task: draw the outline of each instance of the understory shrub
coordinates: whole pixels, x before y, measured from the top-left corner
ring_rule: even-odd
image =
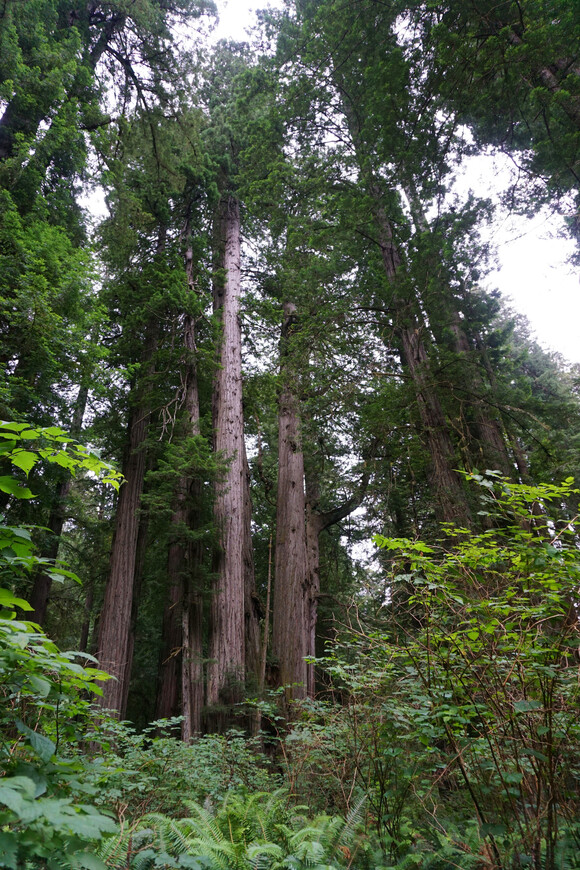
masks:
[[[531,867],[538,870],[577,866],[577,814],[580,803],[579,647],[580,635],[576,604],[580,582],[580,552],[573,522],[557,517],[570,495],[571,483],[533,487],[477,478],[484,489],[489,526],[482,534],[446,528],[447,543],[439,547],[409,540],[377,538],[391,562],[391,596],[382,606],[382,618],[344,630],[331,655],[321,662],[331,680],[329,694],[340,699],[340,704],[320,705],[294,729],[287,742],[292,776],[300,792],[309,778],[327,776],[336,794],[368,796],[367,830],[374,829],[386,861],[395,866],[468,867]]]
[[[245,737],[242,732],[231,730],[224,734],[216,734],[200,737],[187,744],[176,738],[166,736],[176,724],[173,719],[153,723],[139,734],[127,723],[108,722],[106,729],[99,727],[98,737],[104,749],[102,775],[99,781],[100,803],[104,806],[111,806],[125,819],[132,823],[147,813],[155,812],[181,817],[186,812],[183,800],[220,802],[229,792],[274,791],[281,786],[280,776],[273,771],[271,762],[261,751],[259,739]]]

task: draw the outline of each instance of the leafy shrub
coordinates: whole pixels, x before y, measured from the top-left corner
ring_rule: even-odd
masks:
[[[99,780],[100,799],[104,806],[114,806],[129,820],[135,820],[149,812],[157,812],[181,817],[186,812],[184,800],[220,802],[229,792],[274,790],[280,787],[280,778],[271,771],[271,764],[261,751],[259,741],[245,736],[240,732],[232,730],[222,735],[215,734],[197,738],[188,745],[177,739],[165,736],[175,723],[171,720],[153,723],[140,734],[126,723],[109,722],[105,728],[99,727],[98,737],[106,750],[106,766],[109,771]]]
[[[101,691],[97,682],[107,678],[105,673],[91,666],[92,657],[60,651],[35,624],[17,619],[17,611],[31,611],[30,605],[6,587],[0,590],[0,812],[0,866],[8,868],[83,868],[101,870],[104,866],[91,847],[106,834],[117,831],[117,825],[110,816],[91,805],[95,790],[91,783],[93,764],[80,755],[79,749],[87,723],[92,717],[90,695]],[[78,467],[104,474],[116,485],[117,477],[111,469],[57,428],[38,430],[24,424],[0,423],[0,454],[25,476],[39,460],[54,462],[74,472]],[[11,584],[33,569],[40,567],[57,580],[71,575],[63,566],[35,556],[30,528],[0,525],[0,567],[4,584]],[[0,490],[14,498],[33,498],[33,493],[13,476],[0,477]]]
[[[34,867],[61,868],[66,865],[94,870],[103,866],[86,848],[117,828],[115,821],[90,804],[96,790],[90,785],[92,763],[77,754],[84,726],[92,714],[87,694],[101,691],[95,681],[105,678],[105,674],[92,667],[83,667],[76,660],[78,654],[62,652],[33,624],[17,620],[10,606],[29,606],[3,589],[2,602],[5,608],[0,615],[0,767],[0,866],[10,868]]]
[[[377,539],[392,560],[392,601],[384,606],[385,621],[368,631],[347,632],[324,663],[343,702],[331,720],[352,760],[358,785],[368,794],[369,813],[385,853],[405,866],[423,852],[429,853],[429,866],[471,866],[478,861],[499,866],[515,864],[552,868],[569,847],[579,794],[580,762],[579,695],[577,654],[580,635],[575,603],[580,583],[580,552],[574,527],[566,516],[558,525],[557,515],[570,497],[572,480],[560,486],[529,487],[479,478],[487,497],[489,528],[480,534],[448,528],[449,547],[437,547],[410,540]],[[469,843],[456,834],[475,820]],[[320,722],[317,733],[326,741],[325,722]],[[554,519],[548,512],[554,503]]]

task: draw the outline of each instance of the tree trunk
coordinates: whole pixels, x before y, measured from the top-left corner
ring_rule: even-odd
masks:
[[[515,469],[515,463],[510,457],[504,436],[501,423],[491,404],[485,402],[486,387],[483,381],[479,367],[474,360],[474,354],[458,314],[454,311],[452,327],[455,338],[455,349],[457,354],[465,358],[465,374],[470,392],[470,404],[473,409],[473,414],[478,438],[475,447],[484,466],[483,470],[487,469],[498,470],[505,476],[513,478]]]
[[[395,318],[401,343],[402,361],[406,366],[415,389],[420,419],[431,460],[430,480],[441,517],[445,521],[467,525],[470,520],[470,512],[459,476],[454,469],[455,461],[454,450],[444,413],[431,380],[429,357],[423,339],[424,328],[419,296],[404,300],[397,291],[397,277],[402,265],[401,256],[395,240],[392,224],[386,211],[379,181],[367,152],[366,143],[362,141],[360,124],[355,108],[348,99],[348,92],[340,71],[335,71],[335,78],[343,95],[342,106],[358,160],[361,176],[365,184],[372,203],[377,234],[385,274],[393,289],[392,305],[395,310]],[[412,211],[416,211],[418,205],[417,198],[410,189],[409,200]],[[419,215],[419,227],[425,229]]]
[[[176,488],[175,505],[171,520],[171,528],[167,562],[168,593],[163,615],[162,630],[162,646],[159,673],[159,687],[156,705],[156,719],[175,717],[180,713],[181,702],[183,659],[185,652],[183,644],[183,631],[187,608],[185,591],[188,586],[189,555],[187,542],[184,538],[189,517],[187,502],[188,491],[187,480],[181,477]]]
[[[221,201],[217,225],[222,256],[219,264],[226,273],[222,281],[218,276],[214,282],[214,309],[221,319],[222,331],[217,371],[214,384],[214,444],[216,453],[227,463],[227,469],[216,485],[214,515],[218,540],[214,558],[215,583],[212,597],[207,692],[207,705],[238,702],[242,697],[245,674],[244,602],[246,585],[245,568],[247,525],[245,520],[247,508],[245,493],[244,434],[242,399],[241,325],[239,313],[241,288],[241,251],[239,202],[229,194]]]
[[[320,592],[320,551],[319,536],[322,529],[321,516],[314,511],[313,503],[309,497],[306,504],[306,527],[308,570],[308,589],[307,612],[308,627],[307,632],[307,650],[306,654],[309,658],[316,656],[316,633],[318,614],[318,603]],[[313,661],[306,664],[307,676],[307,696],[311,698],[315,697],[315,669]],[[307,479],[307,497],[309,493],[310,487]]]
[[[126,687],[121,708],[119,710],[119,719],[125,719],[127,714],[128,696],[133,666],[133,661],[140,601],[144,575],[148,541],[149,519],[148,508],[141,508],[139,512],[139,521],[134,569],[133,574],[133,589],[126,661],[124,683]],[[151,466],[149,462],[145,469],[145,473],[150,470]]]
[[[486,406],[484,398],[486,390],[477,365],[476,354],[472,348],[456,303],[446,284],[442,289],[441,298],[445,314],[446,324],[450,325],[453,336],[453,350],[462,361],[462,370],[469,394],[469,404],[472,409],[476,429],[477,439],[475,444],[471,443],[472,457],[479,464],[481,459],[486,467],[500,470],[505,476],[513,476],[514,464],[510,459],[501,425],[489,406]],[[430,233],[430,227],[422,206],[414,179],[410,175],[404,188],[416,230],[422,233]],[[432,312],[427,308],[427,315],[431,318]],[[433,268],[437,269],[438,263],[433,263]],[[437,320],[433,317],[432,324]]]
[[[202,642],[203,620],[203,596],[199,578],[194,569],[201,564],[201,557],[194,549],[200,545],[196,543],[193,548],[192,563],[194,577],[190,587],[186,592],[185,602],[182,612],[182,657],[181,680],[182,710],[183,719],[182,726],[182,740],[188,744],[195,734],[201,733],[203,704],[203,653]]]
[[[364,472],[358,490],[353,497],[343,504],[333,509],[323,512],[317,510],[319,495],[318,480],[311,474],[306,473],[306,532],[307,546],[308,592],[306,609],[308,625],[307,632],[307,657],[316,658],[316,642],[318,611],[318,603],[320,595],[320,545],[319,540],[321,532],[344,519],[361,505],[367,490],[370,478],[370,472]],[[315,695],[315,667],[313,662],[307,662],[307,696],[313,698]]]
[[[179,479],[176,485],[173,515],[171,519],[172,532],[168,552],[168,600],[165,607],[162,632],[163,642],[160,670],[160,680],[156,714],[157,718],[168,718],[183,713],[182,738],[186,743],[201,730],[201,714],[203,701],[202,646],[202,580],[200,575],[202,558],[200,542],[188,540],[187,529],[199,527],[199,509],[202,496],[201,481],[184,474]],[[186,359],[184,367],[183,425],[185,437],[200,436],[200,414],[196,358],[195,320],[189,313],[184,320],[184,344]],[[186,269],[190,291],[195,292],[192,271],[192,255],[190,249],[186,255]]]
[[[398,333],[401,340],[402,359],[406,366],[414,386],[421,423],[431,460],[430,479],[442,518],[446,522],[468,523],[470,514],[459,477],[454,469],[455,461],[454,450],[444,413],[431,380],[429,359],[422,335],[423,329],[416,315],[411,312],[411,305],[403,300],[398,299],[395,291],[394,304],[398,309]],[[395,243],[392,227],[384,209],[378,185],[373,179],[370,184],[370,193],[375,205],[375,216],[384,269],[387,279],[394,284],[401,265],[401,258]]]
[[[116,518],[116,524],[112,547],[109,578],[106,587],[99,628],[97,657],[100,667],[116,678],[105,682],[102,697],[98,700],[102,707],[115,711],[119,716],[125,708],[128,690],[127,667],[131,658],[130,637],[139,526],[139,512],[144,481],[146,458],[144,445],[147,435],[150,411],[146,386],[142,397],[131,412],[128,430],[128,447],[122,470],[125,480],[120,490]],[[157,343],[157,323],[150,322],[146,329],[145,344],[142,362],[150,374]]]
[[[304,468],[298,388],[298,368],[292,359],[291,334],[296,322],[296,307],[287,301],[284,305],[280,360],[280,375],[278,455],[278,478],[276,520],[275,579],[274,593],[272,650],[278,661],[280,684],[286,687],[286,700],[306,697],[308,674],[305,660],[309,647],[308,565],[305,514]]]
[[[426,439],[431,461],[430,481],[438,504],[442,520],[465,525],[469,523],[470,514],[458,474],[454,471],[455,453],[443,411],[435,391],[430,381],[429,362],[426,350],[421,338],[419,329],[406,326],[399,329],[402,345],[402,354],[413,383],[423,432]]]
[[[262,606],[256,591],[254,560],[251,531],[252,506],[250,488],[250,472],[244,443],[243,448],[244,482],[244,618],[245,642],[245,671],[246,683],[251,679],[257,688],[260,679],[261,665],[260,621],[262,614]]]

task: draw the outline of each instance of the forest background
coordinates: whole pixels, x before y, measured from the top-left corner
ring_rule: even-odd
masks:
[[[573,243],[577,242],[580,117],[580,10],[574,0],[403,2],[300,0],[263,13],[250,43],[210,40],[215,8],[197,0],[5,0],[0,13],[0,230],[2,527],[0,867],[37,867],[575,867],[578,862],[578,490],[578,370],[534,342],[524,319],[505,308],[497,291],[485,289],[491,254],[485,230],[498,207],[526,216],[550,208]],[[452,192],[465,161],[491,149],[508,156],[517,169],[498,202]],[[84,207],[91,190],[104,191],[107,211],[96,227]],[[365,565],[354,556],[372,542],[377,557]]]

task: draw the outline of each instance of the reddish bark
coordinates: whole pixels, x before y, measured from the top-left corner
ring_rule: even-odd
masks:
[[[284,305],[281,347],[278,446],[278,479],[276,519],[275,580],[273,612],[273,652],[278,661],[280,685],[286,686],[287,700],[306,697],[308,676],[305,658],[308,653],[308,633],[309,629],[308,594],[309,581],[305,515],[304,464],[300,426],[300,411],[297,379],[298,375],[289,346],[291,333],[296,319],[296,307],[287,301]]]
[[[182,739],[188,743],[193,735],[201,731],[201,718],[203,705],[202,622],[203,609],[201,568],[203,555],[201,542],[189,538],[186,530],[198,528],[200,521],[199,515],[202,496],[201,480],[184,473],[177,481],[171,523],[173,530],[168,551],[168,598],[163,617],[163,643],[160,671],[160,684],[157,701],[157,718],[165,718],[182,714]],[[200,436],[200,408],[197,371],[196,323],[192,314],[184,316],[183,336],[184,348],[182,417],[181,430],[185,437]],[[192,247],[188,246],[185,256],[185,271],[190,294],[193,300],[196,294]],[[185,240],[189,235],[190,229],[188,221],[182,233]]]
[[[201,713],[203,702],[203,688],[201,634],[202,596],[200,572],[202,556],[200,544],[187,538],[187,529],[199,526],[199,506],[201,498],[201,487],[199,481],[192,481],[188,475],[181,475],[176,485],[173,512],[171,520],[172,531],[168,551],[168,599],[164,610],[162,634],[163,642],[160,670],[160,679],[156,714],[158,718],[166,718],[183,714],[182,737],[187,743],[201,728]],[[183,426],[186,437],[200,435],[200,414],[196,364],[195,323],[194,318],[187,314],[184,321],[184,343],[187,359],[184,369]],[[190,285],[193,289],[193,278],[190,272],[191,258],[185,258]]]
[[[335,70],[335,78],[343,94],[342,105],[359,163],[362,179],[365,184],[373,206],[376,231],[386,277],[393,289],[392,305],[401,345],[400,350],[403,363],[406,367],[415,390],[421,426],[431,459],[430,481],[442,520],[465,525],[469,523],[470,513],[459,475],[455,470],[455,452],[444,413],[432,381],[429,358],[423,337],[425,330],[418,294],[410,298],[403,298],[398,292],[398,278],[403,264],[394,234],[392,223],[387,213],[378,177],[367,154],[366,143],[362,140],[360,123],[355,109],[347,97],[348,90],[344,85],[341,71]],[[417,211],[418,201],[410,187],[409,199],[412,211]],[[418,218],[421,230],[421,215],[419,206]]]
[[[101,707],[115,711],[120,716],[125,709],[128,691],[128,676],[127,671],[131,658],[131,629],[139,524],[139,512],[144,481],[146,457],[144,444],[147,436],[149,417],[147,389],[131,413],[128,429],[128,447],[122,469],[125,480],[120,489],[110,564],[110,569],[99,626],[97,656],[100,666],[115,678],[104,683],[102,696],[99,700]],[[157,324],[148,323],[143,358],[144,367],[151,371],[153,358],[157,343]]]
[[[217,371],[214,383],[214,445],[217,454],[227,462],[226,472],[216,486],[214,513],[218,541],[214,561],[215,582],[212,599],[207,690],[207,705],[215,705],[220,702],[233,703],[241,698],[245,674],[245,597],[249,523],[247,516],[246,473],[244,458],[244,433],[242,399],[241,325],[240,321],[241,265],[240,213],[238,201],[231,195],[223,198],[217,225],[223,252],[220,260],[226,277],[214,281],[214,309],[220,315],[222,330]]]

